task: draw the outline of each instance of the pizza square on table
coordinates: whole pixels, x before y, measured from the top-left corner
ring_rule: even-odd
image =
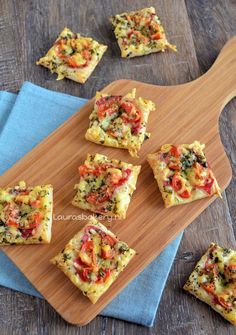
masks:
[[[211,196],[216,194],[221,197],[220,189],[213,173],[206,159],[204,151],[205,145],[197,141],[191,144],[184,144],[176,146],[175,145],[167,144],[163,145],[158,152],[147,156],[148,161],[153,170],[155,179],[156,179],[166,207],[170,207],[175,205],[184,204],[199,199]]]
[[[97,92],[93,111],[90,116],[90,126],[86,133],[85,138],[90,141],[107,146],[119,148],[127,149],[131,155],[137,157],[137,153],[140,149],[145,139],[149,138],[150,134],[146,132],[146,128],[148,120],[149,113],[155,110],[155,104],[151,101],[140,97],[135,99],[136,93],[136,89],[133,89],[132,92],[124,96],[117,96],[105,94]]]
[[[87,37],[83,37],[78,33],[74,33],[70,30],[68,28],[64,28],[54,44],[44,57],[40,58],[38,62],[36,62],[37,65],[41,65],[49,69],[53,72],[57,73],[58,77],[57,80],[63,79],[65,77],[80,83],[84,83],[89,77],[101,59],[103,55],[107,48],[107,46],[101,44],[91,38]]]
[[[15,244],[26,244],[49,243],[51,239],[52,213],[53,203],[53,190],[51,185],[38,186],[32,187],[27,187],[25,182],[21,181],[18,186],[11,188],[0,188],[0,245]]]
[[[51,260],[52,263],[58,266],[72,282],[77,287],[94,303],[103,295],[127,265],[135,254],[134,250],[129,248],[127,244],[121,241],[110,231],[93,217],[92,217],[82,230],[74,236],[60,253]]]
[[[223,248],[214,243],[213,242],[197,264],[195,268],[184,286],[184,289],[192,294],[199,299],[211,306],[216,311],[222,315],[223,317],[234,325],[236,325],[236,251],[229,249]]]
[[[168,42],[165,33],[164,29],[155,11],[155,8],[151,7],[135,11],[120,14],[113,16],[110,20],[121,51],[121,56],[125,58],[129,58],[137,56],[141,56],[156,52],[164,51],[169,48],[176,51],[176,47]]]
[[[90,155],[88,154],[85,163],[79,167],[80,182],[75,187],[77,192],[73,200],[72,204],[83,209],[102,214],[102,215],[122,219],[126,218],[126,214],[131,198],[132,194],[136,187],[137,178],[141,168],[141,166],[137,166],[114,159],[109,160],[106,156],[100,154]]]

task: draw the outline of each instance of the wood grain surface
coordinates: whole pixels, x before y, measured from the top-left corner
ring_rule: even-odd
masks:
[[[172,85],[186,82],[196,78],[210,67],[224,44],[230,37],[236,34],[235,20],[236,14],[235,2],[227,0],[213,1],[174,0],[148,1],[135,0],[128,4],[124,1],[33,1],[23,1],[3,0],[0,4],[0,28],[1,32],[0,69],[1,89],[17,91],[25,79],[49,88],[85,97],[92,97],[96,90],[117,79],[126,78],[162,85]],[[159,308],[155,327],[150,329],[112,319],[99,317],[83,328],[73,327],[62,320],[45,301],[1,288],[0,313],[1,334],[24,334],[26,329],[29,334],[179,334],[234,334],[236,330],[206,306],[182,291],[182,286],[198,258],[213,239],[223,245],[235,246],[235,237],[233,233],[233,223],[236,217],[235,186],[235,172],[233,172],[233,180],[224,195],[224,202],[217,200],[186,230]],[[53,75],[34,65],[35,60],[47,50],[60,30],[65,25],[86,34],[90,34],[104,43],[109,43],[109,50],[89,81],[83,86],[67,81],[56,82]],[[158,55],[153,55],[133,60],[120,60],[119,51],[106,18],[110,15],[128,9],[140,8],[147,5],[153,5],[157,8],[161,18],[167,29],[169,39],[179,47],[178,54],[167,53]],[[220,121],[221,136],[234,171],[236,163],[235,150],[236,145],[235,132],[236,125],[235,112],[235,100],[225,108]]]

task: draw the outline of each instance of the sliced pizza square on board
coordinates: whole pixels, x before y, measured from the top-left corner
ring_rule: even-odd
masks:
[[[205,145],[197,141],[196,141],[191,144],[174,145],[170,144],[164,144],[158,152],[147,156],[148,161],[153,170],[154,176],[158,184],[165,206],[170,207],[176,205],[183,204],[214,195],[221,196],[220,189],[216,179],[206,159],[204,151]]]
[[[81,290],[83,294],[89,298],[92,303],[95,303],[108,289],[127,265],[135,254],[135,251],[129,247],[126,243],[121,241],[110,231],[93,217],[92,217],[86,226],[74,236],[60,253],[51,260],[52,263],[58,266],[72,282],[77,287]]]

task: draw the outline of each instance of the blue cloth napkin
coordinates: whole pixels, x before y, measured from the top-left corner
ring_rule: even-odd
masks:
[[[64,122],[86,103],[86,99],[79,98],[61,93],[50,91],[25,81],[18,95],[6,92],[0,92],[0,155],[1,159],[0,168],[0,173],[2,174],[43,139]],[[137,277],[104,309],[101,315],[113,317],[151,327],[154,322],[156,313],[165,284],[182,236],[182,233]],[[38,297],[43,298],[39,293],[5,254],[0,250],[0,285]]]

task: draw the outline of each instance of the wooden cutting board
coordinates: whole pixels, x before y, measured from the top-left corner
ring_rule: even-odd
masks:
[[[19,180],[25,180],[31,185],[50,183],[54,186],[54,210],[53,237],[50,245],[20,246],[13,246],[3,247],[4,251],[20,269],[31,282],[64,319],[73,324],[84,325],[92,319],[136,276],[186,227],[212,202],[214,198],[199,200],[187,205],[165,209],[151,169],[146,160],[146,154],[157,151],[163,143],[189,143],[195,140],[199,140],[206,144],[206,154],[222,190],[229,184],[231,177],[231,169],[219,136],[218,121],[220,113],[224,107],[236,94],[236,36],[226,44],[212,68],[204,75],[195,81],[183,85],[168,87],[158,86],[127,80],[117,80],[102,90],[107,93],[123,95],[136,86],[138,96],[153,100],[157,106],[157,110],[150,115],[148,129],[152,134],[151,138],[145,142],[141,150],[139,159],[131,158],[125,150],[108,148],[88,142],[83,138],[89,123],[88,118],[93,106],[93,100],[89,101],[84,107],[17,163],[0,178],[0,186],[14,186]],[[73,235],[85,224],[86,220],[74,220],[70,215],[90,214],[72,206],[71,201],[74,195],[73,187],[78,181],[77,167],[84,162],[87,153],[95,154],[96,152],[104,154],[111,158],[119,159],[136,164],[142,164],[141,174],[138,179],[137,188],[133,196],[128,212],[127,219],[123,221],[113,221],[110,226],[112,231],[134,248],[138,253],[117,280],[97,303],[93,306],[71,283],[57,268],[49,263],[49,259],[59,252]]]

